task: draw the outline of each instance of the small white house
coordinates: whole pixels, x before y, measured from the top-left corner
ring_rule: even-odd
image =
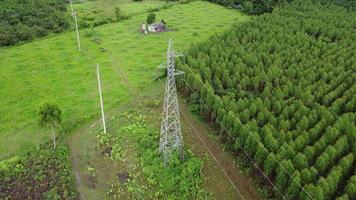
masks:
[[[165,23],[161,22],[159,23],[155,23],[148,26],[148,31],[151,32],[163,32],[167,31],[167,28]]]

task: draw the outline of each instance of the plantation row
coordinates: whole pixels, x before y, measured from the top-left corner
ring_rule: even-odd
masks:
[[[280,192],[288,199],[356,199],[355,174],[356,137],[355,114],[356,97],[355,50],[356,46],[354,42],[356,37],[353,21],[356,17],[355,13],[336,6],[321,6],[305,1],[295,1],[289,5],[278,8],[271,14],[261,16],[249,22],[235,26],[220,36],[214,36],[205,42],[194,45],[187,51],[185,60],[178,60],[178,68],[186,72],[185,76],[178,80],[184,94],[191,94],[190,99],[208,120],[213,121],[224,130],[224,134],[235,150],[240,151],[244,150],[274,182]]]
[[[220,4],[226,6],[231,6],[231,7],[240,9],[244,12],[250,14],[262,14],[266,12],[270,12],[274,9],[273,8],[281,4],[286,3],[292,2],[294,0],[208,0],[211,2]],[[355,10],[356,8],[356,1],[352,0],[309,0],[311,1],[323,4],[335,4],[339,6],[342,6],[350,10]]]

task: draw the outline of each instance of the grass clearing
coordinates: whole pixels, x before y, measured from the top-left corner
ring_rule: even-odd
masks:
[[[109,110],[119,105],[122,101],[129,100],[135,93],[144,89],[152,82],[157,65],[164,61],[168,38],[173,38],[175,45],[175,50],[181,51],[189,47],[191,43],[203,40],[215,33],[219,33],[236,21],[243,21],[249,19],[236,11],[209,3],[200,1],[182,5],[179,5],[157,12],[157,19],[165,19],[169,27],[177,28],[177,31],[158,34],[151,34],[147,36],[139,34],[137,30],[141,22],[146,19],[146,14],[137,15],[131,19],[119,23],[109,24],[94,28],[81,30],[82,53],[77,51],[75,32],[68,32],[46,38],[22,45],[9,48],[0,48],[0,63],[0,113],[0,159],[8,158],[20,152],[21,148],[49,140],[49,131],[39,129],[36,120],[36,112],[40,102],[49,99],[57,103],[63,111],[64,125],[65,130],[71,130],[79,124],[99,116],[99,101],[96,78],[95,64],[100,62],[105,109]]]
[[[121,16],[125,18],[151,11],[157,11],[163,8],[166,8],[178,3],[176,2],[169,2],[168,5],[165,1],[155,0],[145,0],[140,2],[136,2],[131,0],[97,0],[95,1],[88,1],[80,2],[73,4],[73,9],[76,10],[78,17],[79,17],[78,22],[80,27],[89,27],[96,26],[108,23],[111,21],[115,21],[116,15],[116,9],[119,8]]]
[[[125,15],[131,15],[136,14],[153,9],[157,8],[166,4],[166,2],[164,1],[152,0],[146,0],[139,2],[135,2],[131,0],[98,0],[94,1],[88,1],[77,3],[73,3],[73,8],[77,11],[79,15],[82,14],[102,14],[107,17],[112,17],[115,13],[115,7],[119,7],[123,11]]]

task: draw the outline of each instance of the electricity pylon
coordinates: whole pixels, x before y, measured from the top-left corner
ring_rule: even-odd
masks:
[[[165,166],[168,163],[172,153],[175,151],[180,154],[182,159],[183,153],[183,142],[182,140],[181,129],[179,111],[179,107],[178,103],[176,86],[175,81],[175,76],[182,73],[175,70],[175,54],[173,46],[173,42],[170,38],[167,53],[167,76],[165,88],[165,92],[163,108],[162,117],[159,149],[161,154],[163,155]]]

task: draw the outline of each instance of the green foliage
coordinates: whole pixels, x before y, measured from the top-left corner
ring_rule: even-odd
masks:
[[[96,136],[96,137],[98,141],[98,148],[102,150],[103,150],[110,145],[110,143],[112,139],[112,135],[108,134],[106,134],[102,131],[100,131]]]
[[[120,8],[121,7],[115,7],[115,15],[117,20],[123,19],[122,18],[122,14]]]
[[[122,21],[122,20],[126,20],[138,15],[149,12],[154,12],[171,7],[175,4],[178,4],[178,2],[172,2],[168,4],[158,0],[146,1],[138,0],[140,1],[134,1],[117,0],[113,1],[88,1],[81,3],[73,4],[74,9],[78,12],[78,23],[80,28],[91,28],[99,26],[104,24]]]
[[[87,170],[90,176],[94,177],[95,179],[97,172],[96,168],[89,166],[88,165]]]
[[[31,149],[23,156],[18,159],[8,162],[6,171],[2,167],[0,170],[0,199],[61,199],[72,200],[79,199],[74,185],[74,177],[72,172],[68,149],[64,144],[59,144],[56,151],[49,150],[51,143],[47,143],[35,148]]]
[[[118,144],[114,144],[112,147],[111,154],[110,158],[115,161],[118,161],[122,159],[123,157],[122,149],[120,145]]]
[[[53,103],[47,102],[45,103],[43,103],[39,108],[38,114],[39,116],[39,124],[42,126],[48,126],[48,127],[52,126],[56,126],[60,124],[62,120],[61,117],[61,111],[57,105]]]
[[[54,151],[56,148],[56,139],[55,128],[59,126],[61,123],[61,111],[57,105],[53,103],[50,103],[46,102],[40,106],[38,113],[39,117],[39,124],[42,126],[50,127],[51,129],[51,136],[53,141],[53,145]]]
[[[355,199],[356,197],[356,175],[354,175],[351,177],[350,178],[345,188],[345,192],[350,198],[351,199]]]
[[[155,22],[156,18],[156,17],[155,13],[151,12],[152,13],[149,13],[146,20],[147,24],[151,24]]]
[[[63,0],[35,0],[37,1],[27,0],[16,1],[10,0],[2,0],[0,3],[0,46],[6,46],[15,44],[19,42],[32,40],[33,38],[40,37],[47,35],[50,33],[58,33],[66,30],[69,26],[66,9],[67,9],[67,1]]]
[[[107,193],[109,199],[121,199],[128,196],[132,199],[206,199],[210,196],[203,188],[203,184],[202,169],[203,165],[202,161],[196,158],[188,149],[185,154],[184,160],[181,160],[175,151],[167,166],[164,166],[163,160],[159,153],[158,147],[159,131],[153,128],[146,121],[144,116],[139,114],[135,111],[131,111],[123,114],[120,121],[126,121],[119,130],[113,145],[113,152],[117,145],[120,150],[127,140],[131,141],[134,145],[134,148],[137,153],[134,159],[138,162],[130,174],[130,177],[125,184],[112,184],[111,188]],[[116,159],[115,162],[123,162],[123,159]],[[130,152],[132,147],[125,148]]]
[[[225,6],[229,6],[240,9],[244,12],[248,14],[258,15],[261,14],[268,12],[272,12],[273,9],[278,6],[283,4],[291,2],[295,0],[208,0],[214,3],[217,3]],[[309,0],[317,3],[329,5],[334,4],[340,6],[342,6],[350,10],[355,10],[356,8],[356,2],[353,0]],[[306,1],[308,0],[303,0]]]
[[[296,199],[310,199],[305,192],[298,193],[297,184],[289,177],[293,175],[302,187],[313,193],[315,199],[330,199],[344,190],[344,183],[353,171],[350,167],[354,160],[352,156],[355,151],[354,133],[355,127],[355,110],[353,106],[355,92],[354,57],[349,48],[355,48],[353,27],[356,14],[334,5],[323,6],[309,1],[295,0],[294,2],[274,9],[273,13],[260,16],[249,22],[236,25],[223,34],[211,37],[205,42],[193,45],[185,52],[186,57],[176,63],[179,69],[185,71],[180,84],[191,103],[204,115],[211,115],[216,120],[215,124],[223,134],[233,140],[235,150],[240,151],[242,147],[264,170],[269,176],[273,177],[277,186],[283,193]],[[342,22],[334,19],[343,19]]]

